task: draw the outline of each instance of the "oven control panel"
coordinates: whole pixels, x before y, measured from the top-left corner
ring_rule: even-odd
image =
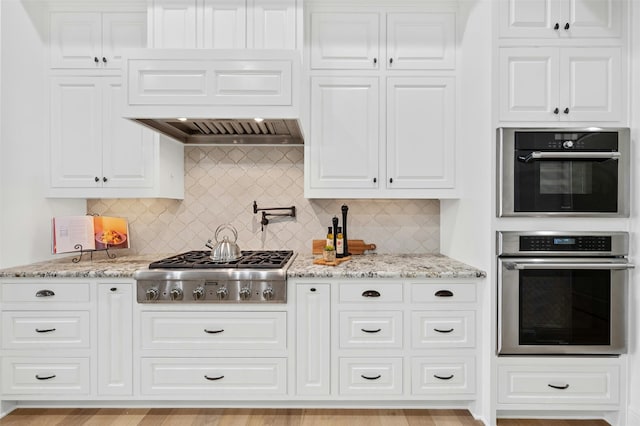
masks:
[[[559,236],[520,236],[520,251],[569,251],[592,252],[607,252],[611,251],[611,236]]]

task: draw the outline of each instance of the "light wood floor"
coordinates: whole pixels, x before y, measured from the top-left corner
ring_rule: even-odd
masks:
[[[0,425],[27,426],[206,426],[468,426],[481,426],[482,422],[476,421],[466,410],[363,410],[275,409],[271,410],[261,409],[19,409],[0,420]],[[605,421],[505,420],[498,420],[498,426],[608,426]]]

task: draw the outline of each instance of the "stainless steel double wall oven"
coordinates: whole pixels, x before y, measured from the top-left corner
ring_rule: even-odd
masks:
[[[533,218],[526,224],[529,231],[497,233],[498,316],[498,355],[618,355],[626,352],[628,269],[633,267],[627,260],[629,242],[627,232],[599,232],[598,218],[629,218],[630,174],[630,136],[627,128],[498,128],[497,133],[497,217],[521,216]],[[597,230],[565,231],[540,231],[542,221],[537,217],[556,217],[554,228],[566,228],[561,225],[575,217],[595,218],[586,226]]]

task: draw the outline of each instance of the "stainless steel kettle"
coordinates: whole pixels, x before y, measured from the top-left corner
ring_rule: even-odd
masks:
[[[217,227],[214,237],[215,241],[215,245],[212,245],[212,240],[208,240],[205,246],[211,249],[210,258],[215,261],[226,262],[236,260],[241,257],[241,251],[238,245],[236,244],[237,240],[237,231],[231,224],[224,224]],[[233,233],[234,240],[230,241],[229,237],[225,234],[222,238],[222,242],[218,239],[220,234],[224,229],[229,230]]]

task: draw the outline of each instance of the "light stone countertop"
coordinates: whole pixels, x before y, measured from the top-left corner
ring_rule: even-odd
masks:
[[[486,276],[485,272],[445,256],[437,254],[372,254],[353,256],[348,260],[337,266],[313,265],[313,259],[320,257],[309,254],[298,254],[288,271],[288,277],[293,278],[477,278]],[[171,254],[126,255],[118,256],[114,259],[107,259],[105,253],[95,253],[93,261],[86,256],[78,263],[72,262],[73,256],[4,269],[0,269],[0,278],[126,278],[132,278],[135,270],[146,269],[151,262],[170,256]]]

